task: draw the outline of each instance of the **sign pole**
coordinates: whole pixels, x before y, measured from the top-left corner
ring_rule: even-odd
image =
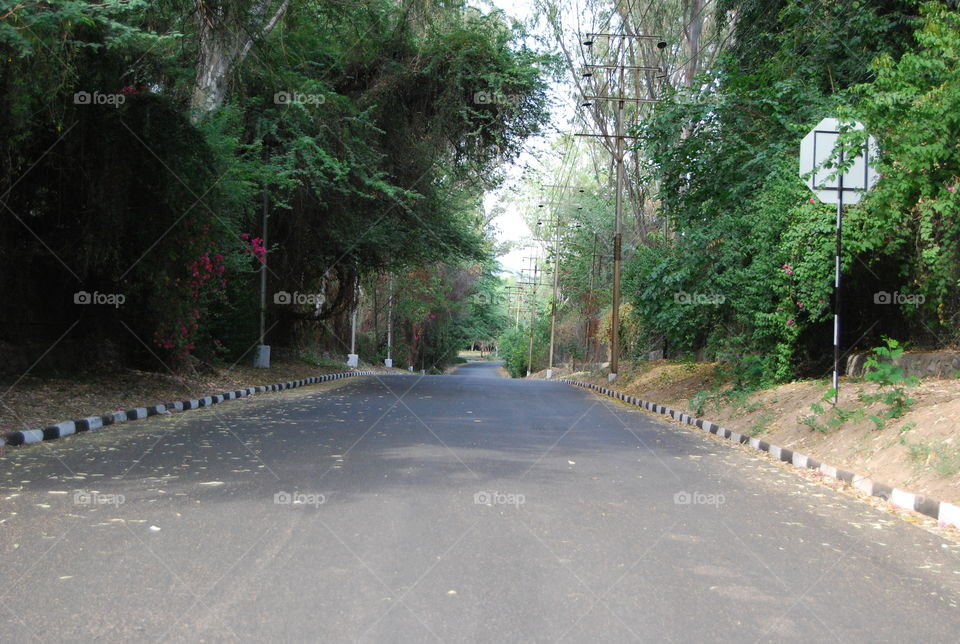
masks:
[[[841,289],[841,264],[842,240],[843,196],[844,196],[843,177],[842,171],[838,175],[836,230],[835,273],[834,312],[834,366],[833,373],[834,405],[838,405],[839,393],[840,361],[840,321],[841,305],[840,301]],[[844,163],[842,150],[839,155],[840,167]]]
[[[858,122],[844,124],[835,118],[824,118],[801,140],[800,153],[800,175],[821,202],[836,204],[836,218],[834,308],[833,405],[839,404],[841,325],[842,231],[845,190],[851,191],[849,201],[850,205],[858,204],[864,194],[870,190],[880,177],[874,165],[878,147],[872,136],[867,136],[865,145],[852,157],[848,177],[843,168],[845,160],[843,145],[837,145],[845,130],[864,130],[863,124]],[[835,154],[838,158],[836,188],[831,185],[833,175],[821,175],[822,166]]]

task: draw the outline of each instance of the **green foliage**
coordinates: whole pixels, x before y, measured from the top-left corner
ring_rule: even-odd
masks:
[[[498,283],[491,277],[492,249],[482,218],[481,192],[499,181],[500,169],[547,120],[547,83],[555,61],[528,48],[523,30],[496,12],[487,13],[455,3],[426,0],[416,10],[383,0],[359,4],[292,2],[277,28],[258,41],[231,79],[224,105],[194,124],[187,118],[199,57],[192,2],[85,2],[62,0],[42,3],[0,3],[0,49],[5,65],[0,77],[0,168],[4,204],[16,216],[0,219],[0,286],[19,306],[0,314],[1,340],[24,348],[49,347],[64,331],[59,320],[82,320],[60,347],[75,343],[79,352],[72,364],[84,363],[109,340],[120,347],[120,361],[172,366],[190,358],[240,360],[257,341],[262,195],[269,211],[267,343],[298,349],[319,342],[325,351],[341,353],[345,321],[356,302],[356,284],[388,272],[413,275],[410,297],[399,307],[397,348],[405,360],[431,367],[450,359],[462,343],[479,338],[492,343],[505,324],[500,307],[467,303],[471,286],[483,272],[478,292],[495,293]],[[74,306],[74,291],[124,294],[123,308]],[[282,292],[319,296],[321,306],[281,304],[272,295]],[[232,3],[224,20],[234,20],[250,3]],[[380,338],[360,337],[374,356]],[[77,92],[95,96],[88,105],[74,99]],[[277,101],[281,93],[301,98]]]
[[[955,234],[960,222],[960,194],[956,193],[960,171],[960,149],[955,145],[960,133],[960,13],[937,1],[922,4],[922,19],[914,36],[914,46],[898,59],[888,54],[878,56],[870,67],[875,79],[854,88],[856,103],[852,113],[864,120],[883,148],[879,169],[883,177],[861,211],[851,218],[851,249],[860,254],[874,271],[883,271],[891,275],[891,286],[900,285],[900,290],[919,297],[920,303],[903,307],[912,322],[911,336],[946,344],[956,340],[960,300],[957,295],[960,260],[960,238]]]
[[[902,355],[904,350],[896,339],[884,338],[885,345],[873,349],[865,363],[866,374],[865,379],[878,385],[881,390],[875,394],[866,394],[861,390],[859,394],[860,400],[867,404],[882,402],[889,408],[878,414],[868,415],[864,407],[848,410],[832,403],[837,391],[832,387],[827,390],[819,403],[814,403],[810,406],[813,414],[801,419],[802,423],[818,431],[826,432],[830,428],[838,428],[848,421],[856,422],[868,418],[879,431],[885,427],[888,420],[899,418],[905,414],[915,402],[906,392],[906,387],[915,386],[919,381],[914,377],[907,377],[902,368],[893,362]],[[820,417],[825,417],[826,426],[819,423]],[[909,424],[900,430],[901,435],[909,428]],[[826,410],[821,403],[829,403],[830,409]]]
[[[808,426],[812,430],[822,433],[829,433],[829,427],[820,423],[816,414],[808,415],[799,419],[800,423]]]
[[[712,404],[717,411],[724,405],[730,405],[745,412],[751,412],[762,406],[762,402],[748,402],[749,396],[767,385],[763,360],[755,356],[747,356],[737,362],[723,362],[714,367],[713,384],[709,390],[703,390],[694,395],[690,402],[696,416],[700,416],[704,414],[708,404]]]
[[[718,9],[738,11],[732,47],[699,81],[666,97],[639,129],[638,151],[648,161],[646,181],[659,186],[660,207],[670,219],[671,233],[640,249],[625,270],[625,289],[646,336],[660,338],[671,356],[694,352],[734,364],[749,356],[760,356],[762,379],[767,384],[820,373],[830,364],[835,209],[815,202],[797,175],[798,142],[814,123],[828,115],[862,119],[881,144],[881,182],[860,206],[848,208],[844,237],[844,346],[893,334],[941,347],[956,341],[960,278],[960,196],[956,192],[960,167],[960,73],[960,15],[944,3],[903,1],[830,3],[789,0],[725,0]],[[890,306],[877,297],[882,292],[913,296],[908,305]],[[908,402],[890,399],[895,415]]]
[[[897,340],[890,338],[884,338],[885,346],[875,347],[871,352],[865,363],[865,380],[877,384],[881,390],[875,394],[860,394],[860,399],[867,403],[881,401],[890,408],[880,418],[870,417],[880,430],[883,426],[882,418],[893,419],[903,416],[915,402],[906,392],[906,388],[918,385],[920,380],[914,376],[906,376],[904,370],[894,362],[905,352]]]
[[[530,330],[529,326],[516,328],[510,328],[501,335],[498,341],[498,351],[512,377],[517,378],[524,377],[528,370],[535,372],[545,367],[547,360],[546,352],[549,341],[549,317],[542,315],[537,318],[534,328],[534,339],[532,369],[529,364]]]

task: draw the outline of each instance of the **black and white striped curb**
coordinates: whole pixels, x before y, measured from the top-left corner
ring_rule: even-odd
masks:
[[[155,405],[63,422],[40,429],[16,431],[0,435],[0,446],[8,445],[13,446],[36,443],[63,437],[112,425],[176,411],[192,410],[211,406],[225,401],[246,397],[256,393],[279,391],[354,376],[370,375],[380,373],[375,371],[352,371],[312,377],[270,385],[252,387],[200,398]]]
[[[561,379],[557,381],[583,388],[587,388],[655,413],[666,415],[679,422],[695,426],[711,434],[769,453],[779,460],[791,463],[795,466],[817,470],[823,474],[850,484],[866,494],[884,499],[897,507],[915,511],[938,520],[941,526],[951,525],[960,528],[960,506],[904,491],[872,480],[864,476],[828,465],[804,454],[726,429],[712,422],[697,418],[676,410],[601,386],[569,379]]]

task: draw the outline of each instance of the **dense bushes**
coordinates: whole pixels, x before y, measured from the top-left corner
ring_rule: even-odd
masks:
[[[799,142],[809,128],[828,115],[860,119],[881,144],[881,182],[860,206],[848,208],[845,233],[842,345],[847,349],[871,347],[885,334],[907,339],[915,345],[943,346],[956,339],[960,267],[956,186],[960,169],[956,140],[960,139],[960,74],[958,14],[937,2],[924,3],[919,17],[913,2],[845,3],[782,1],[772,11],[768,2],[731,2],[741,10],[734,47],[696,90],[664,101],[641,130],[641,152],[651,160],[650,180],[659,184],[661,204],[672,222],[669,238],[639,250],[626,271],[626,291],[647,334],[662,338],[670,355],[701,351],[711,356],[736,360],[758,355],[767,378],[779,380],[801,373],[821,375],[831,360],[835,207],[815,203],[797,175]],[[923,296],[903,305],[885,303],[883,293]]]
[[[546,81],[551,61],[530,51],[503,17],[445,2],[421,1],[418,12],[388,1],[342,5],[319,2],[292,3],[269,35],[251,40],[250,55],[222,82],[229,88],[224,100],[201,114],[191,110],[204,31],[198,32],[193,12],[215,10],[218,2],[94,3],[66,1],[12,6],[0,22],[0,202],[0,286],[10,304],[0,314],[0,340],[12,353],[5,367],[19,372],[55,345],[38,367],[80,367],[113,345],[115,362],[155,367],[186,362],[188,358],[241,360],[258,340],[259,270],[265,255],[268,265],[268,343],[281,348],[318,348],[341,353],[361,288],[389,273],[444,280],[445,267],[487,263],[493,251],[481,215],[480,194],[497,180],[498,168],[545,122]],[[432,301],[430,312],[397,310],[398,329],[417,329],[410,361],[441,362],[464,337],[461,324],[474,324],[463,305],[470,293],[457,287],[455,300]],[[255,3],[239,0],[221,15],[233,33],[250,33]],[[261,240],[263,205],[270,215],[267,245]],[[103,294],[124,299],[120,306],[95,304]],[[476,94],[510,95],[511,100],[477,101]],[[93,293],[94,304],[83,304],[80,292]],[[298,294],[292,303],[274,295]]]

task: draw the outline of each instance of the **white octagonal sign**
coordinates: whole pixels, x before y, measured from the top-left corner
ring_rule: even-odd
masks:
[[[825,118],[805,136],[801,143],[800,158],[800,175],[821,202],[837,204],[842,193],[843,203],[851,205],[859,202],[863,194],[872,188],[879,177],[875,168],[875,162],[878,152],[877,143],[872,136],[868,137],[868,141],[854,160],[852,166],[839,178],[834,167],[826,167],[835,165],[839,155],[835,149],[842,125],[846,125],[846,130],[863,130],[864,126],[858,122],[843,124],[835,118]]]

